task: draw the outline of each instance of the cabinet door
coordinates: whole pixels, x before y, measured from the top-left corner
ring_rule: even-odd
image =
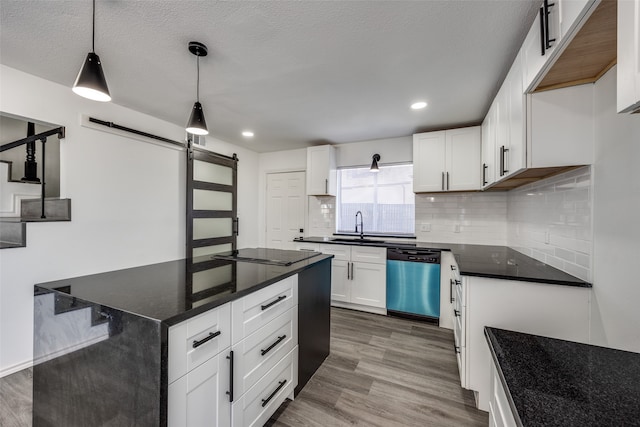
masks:
[[[413,192],[437,192],[445,190],[446,154],[446,144],[445,131],[416,134],[413,137],[413,151],[414,173]]]
[[[382,308],[386,308],[386,264],[378,264],[354,262],[352,269],[351,292],[351,302],[358,304]]]
[[[168,427],[197,427],[226,426],[230,425],[231,407],[227,393],[229,389],[230,375],[230,365],[226,358],[227,352],[225,351],[196,368],[168,386]]]
[[[522,68],[521,54],[518,54],[505,80],[507,91],[505,95],[505,101],[508,102],[508,110],[506,119],[508,120],[508,140],[506,144],[508,147],[508,152],[506,156],[506,162],[509,175],[516,173],[526,167],[526,134],[525,113],[526,97],[524,94]]]
[[[635,111],[640,108],[640,0],[626,0],[618,2],[617,53],[617,112],[628,112]]]
[[[522,47],[522,52],[524,56],[524,85],[528,92],[533,90],[544,74],[543,69],[552,64],[549,58],[552,57],[560,40],[561,36],[559,29],[558,9],[557,4],[548,7],[548,25],[543,19],[541,24],[541,20],[544,16],[544,2],[541,2],[540,9],[526,37]],[[548,26],[549,31],[547,37],[542,31]],[[551,1],[546,1],[549,5],[555,2]]]
[[[482,186],[483,188],[494,183],[496,174],[496,127],[496,112],[497,106],[495,101],[491,106],[482,124],[481,148],[482,156]]]
[[[474,127],[455,129],[446,131],[446,150],[447,164],[445,182],[445,188],[449,191],[455,191],[478,190],[481,188],[481,172],[480,168],[481,150],[481,129],[478,125]]]
[[[335,148],[326,144],[325,146],[311,147],[307,148],[307,195],[336,195],[336,177]]]
[[[509,144],[509,133],[510,129],[509,122],[509,102],[508,85],[503,83],[494,101],[496,108],[495,125],[496,137],[496,158],[497,172],[496,181],[500,180],[509,174],[509,170],[507,166],[507,156]]]
[[[331,291],[331,301],[350,302],[351,295],[350,288],[350,280],[347,278],[351,275],[349,271],[350,263],[347,261],[341,260],[333,258],[332,262]]]

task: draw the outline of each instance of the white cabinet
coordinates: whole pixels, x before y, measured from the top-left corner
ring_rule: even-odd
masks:
[[[226,425],[230,423],[231,409],[227,392],[230,391],[230,369],[229,348],[231,341],[231,325],[230,304],[225,304],[169,328],[168,337],[168,427],[196,427],[213,425]]]
[[[491,362],[491,376],[489,410],[489,427],[507,427],[516,426],[515,418],[512,411],[505,391],[501,381],[494,361]]]
[[[528,167],[537,168],[592,164],[595,140],[594,135],[595,94],[593,84],[575,86],[536,93],[529,95],[527,151],[528,151]]]
[[[559,22],[561,38],[564,39],[571,34],[575,33],[577,28],[589,9],[589,6],[596,1],[594,0],[558,0],[559,8]]]
[[[307,186],[307,195],[328,195],[335,196],[337,192],[337,181],[336,168],[335,147],[328,145],[312,147],[307,148],[307,168],[306,172]]]
[[[631,112],[640,110],[640,0],[618,0],[617,53],[617,112]]]
[[[455,302],[456,282],[460,280],[459,272],[456,260],[452,252],[442,249],[440,261],[440,278],[441,282],[440,295],[440,308],[439,327],[452,330],[454,326],[452,305]]]
[[[169,427],[247,426],[251,425],[262,426],[287,397],[293,398],[293,391],[298,382],[298,334],[297,275],[294,275],[226,304],[208,311],[169,328],[168,351],[168,405],[167,414]]]
[[[586,288],[466,276],[462,276],[462,283],[459,288],[455,317],[460,326],[454,327],[454,333],[462,386],[477,393],[476,400],[479,408],[487,412],[490,395],[490,371],[491,357],[484,334],[484,327],[488,326],[579,342],[589,342],[589,309],[590,289]]]
[[[321,244],[319,249],[322,253],[335,255],[332,261],[332,272],[331,295],[332,305],[380,314],[386,314],[386,248],[328,244]]]
[[[298,276],[294,275],[268,286],[231,303],[232,333],[233,383],[232,425],[237,427],[262,426],[288,396],[293,399],[293,392],[298,383]]]
[[[497,181],[519,172],[525,167],[526,160],[525,127],[525,98],[523,88],[521,55],[519,54],[516,58],[500,89],[492,107],[496,109],[495,114],[495,150],[496,159],[493,173]]]
[[[494,100],[482,124],[481,129],[482,134],[481,137],[482,169],[482,188],[489,186],[495,182],[497,169],[496,164],[496,131],[497,109],[497,100]]]
[[[229,397],[226,393],[229,389],[229,362],[226,358],[225,353],[221,353],[191,371],[168,386],[168,427],[191,427],[224,426],[230,425],[231,411]]]
[[[558,1],[550,0],[544,0],[541,4],[537,15],[523,43],[521,50],[523,55],[524,67],[524,84],[527,90],[532,90],[542,78],[551,64],[555,52],[558,48],[561,37],[559,25],[559,12]]]
[[[442,131],[417,134],[413,135],[413,149],[414,177],[413,188],[414,192],[470,191],[480,189],[481,185],[480,157],[481,143],[481,131],[480,126]]]

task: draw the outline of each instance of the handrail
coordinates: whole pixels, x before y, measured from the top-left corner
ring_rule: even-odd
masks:
[[[34,142],[38,140],[45,139],[49,136],[57,134],[59,139],[65,138],[65,127],[61,127],[53,129],[34,135],[12,142],[0,146],[0,153],[8,150],[14,148],[24,145],[30,142]]]
[[[45,210],[45,188],[46,184],[45,180],[46,160],[46,147],[47,137],[57,134],[59,139],[65,138],[65,127],[61,127],[53,129],[34,135],[28,136],[25,138],[0,146],[0,153],[35,141],[40,140],[42,144],[42,168],[41,191],[41,219],[46,219]]]

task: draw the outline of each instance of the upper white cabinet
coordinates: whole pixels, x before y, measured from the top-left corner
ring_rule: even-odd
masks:
[[[306,173],[307,185],[307,195],[325,195],[335,196],[337,192],[336,162],[335,147],[328,145],[312,147],[307,148],[307,169]]]
[[[539,11],[526,37],[521,50],[524,62],[524,78],[525,86],[530,87],[536,82],[541,75],[550,58],[558,47],[561,38],[559,20],[559,11],[558,0],[545,0],[541,4]]]
[[[496,160],[496,128],[495,130],[497,115],[497,102],[495,99],[482,123],[481,130],[482,132],[481,137],[482,169],[482,188],[489,186],[495,182]]]
[[[417,134],[413,135],[413,147],[414,179],[413,188],[414,192],[434,192],[479,190],[481,186],[480,154],[481,150],[481,126],[472,127],[442,131]]]
[[[618,0],[617,52],[617,112],[630,112],[640,110],[640,0]]]
[[[528,166],[534,168],[555,167],[592,164],[593,160],[594,142],[594,84],[587,84],[531,94],[528,123]]]

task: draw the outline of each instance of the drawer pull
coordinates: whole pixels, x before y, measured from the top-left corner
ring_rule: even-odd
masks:
[[[461,282],[462,281],[458,280],[453,281],[455,282],[455,284],[459,286],[460,284],[461,286]]]
[[[460,317],[461,313],[459,310],[455,310],[454,308],[454,313],[455,317]]]
[[[280,381],[278,386],[266,399],[262,399],[262,407],[265,407],[274,396],[283,388],[287,381],[286,379],[281,381]]]
[[[454,350],[456,354],[459,354],[460,352],[460,348],[456,345],[454,343]]]
[[[266,349],[262,349],[261,352],[261,356],[264,356],[269,352],[276,346],[286,338],[286,335],[281,335],[283,336],[279,336],[277,340],[268,347]]]
[[[272,306],[278,303],[287,298],[286,296],[282,295],[275,300],[265,305],[262,305],[261,308],[263,311]]]
[[[452,265],[450,265],[452,271],[453,271],[457,270],[456,266]]]
[[[194,349],[202,345],[216,337],[220,335],[222,331],[216,331],[215,333],[211,332],[208,336],[199,341],[195,340],[194,339],[193,344],[192,346]]]
[[[229,389],[230,390],[225,393],[229,396],[229,401],[233,403],[234,397],[234,383],[233,379],[234,369],[234,351],[230,351],[230,355],[225,357],[230,361],[230,378]]]
[[[455,300],[453,296],[453,290],[452,292],[454,281],[453,279],[450,279],[450,301],[452,304]]]

